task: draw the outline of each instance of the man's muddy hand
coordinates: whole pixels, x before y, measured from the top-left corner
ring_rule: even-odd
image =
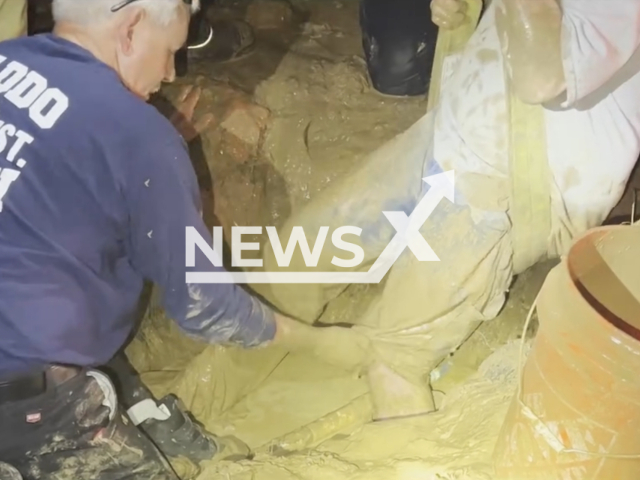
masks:
[[[449,30],[455,29],[461,26],[464,22],[466,18],[467,4],[464,0],[431,0],[431,7],[432,21],[441,28]]]
[[[277,332],[273,344],[294,352],[300,352],[309,353],[325,363],[356,373],[362,373],[373,360],[371,353],[371,344],[368,338],[359,329],[336,326],[322,327],[311,326],[281,315],[276,315]]]
[[[195,110],[201,95],[201,88],[190,85],[182,89],[175,105],[175,111],[170,118],[171,122],[185,140],[185,141],[190,142],[198,136],[213,122],[214,118],[213,114],[206,114],[197,119],[194,124],[193,118]]]

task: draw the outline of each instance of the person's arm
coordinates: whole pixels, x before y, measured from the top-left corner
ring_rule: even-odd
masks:
[[[515,94],[521,101],[531,104],[542,104],[558,97],[566,88],[566,83],[562,55],[562,12],[557,0],[503,0],[496,10],[496,25],[505,56],[506,65]]]
[[[149,145],[143,159],[132,159],[124,192],[130,213],[129,236],[129,251],[131,264],[144,277],[154,282],[161,288],[164,307],[185,333],[211,343],[230,343],[248,347],[260,345],[273,340],[276,330],[274,314],[267,306],[235,284],[186,284],[186,227],[194,227],[211,246],[211,233],[202,221],[199,194],[195,176],[185,147],[173,131],[163,137],[169,139]],[[225,271],[212,265],[197,249],[195,271]]]
[[[162,289],[164,305],[170,316],[178,322],[182,330],[191,336],[213,343],[234,343],[246,347],[270,344],[291,351],[307,352],[326,362],[349,370],[362,368],[370,360],[369,339],[357,330],[335,326],[323,328],[310,326],[273,312],[265,305],[235,284],[185,284],[186,226],[194,227],[210,245],[212,234],[208,232],[200,214],[200,203],[195,176],[186,149],[179,141],[174,131],[170,133],[167,141],[149,147],[146,160],[131,168],[125,195],[131,212],[130,227],[130,254],[132,264],[142,275],[158,284]],[[215,271],[224,272],[223,268],[214,267],[201,252],[196,251],[194,271],[207,272]]]

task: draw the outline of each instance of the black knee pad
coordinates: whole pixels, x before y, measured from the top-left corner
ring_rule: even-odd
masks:
[[[364,54],[370,78],[375,89],[385,94],[400,96],[411,96],[422,95],[427,92],[432,68],[438,31],[438,27],[431,22],[429,0],[360,0],[360,22]]]

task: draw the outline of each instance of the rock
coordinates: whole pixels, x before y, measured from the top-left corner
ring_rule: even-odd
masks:
[[[254,183],[249,171],[243,171],[239,169],[227,174],[221,181],[216,184],[213,194],[213,204],[216,219],[223,228],[224,237],[227,242],[231,242],[231,233],[233,225],[258,226],[264,224],[265,214],[265,197],[264,186],[260,182]],[[249,235],[247,241],[254,241]]]
[[[221,124],[223,133],[222,137],[221,148],[238,162],[243,163],[247,161],[250,157],[256,154],[269,118],[269,111],[266,109],[257,105],[245,102],[236,102],[231,108],[229,113]]]
[[[276,29],[290,23],[293,17],[293,11],[290,4],[284,0],[254,0],[248,7],[245,19],[249,23],[256,29]]]
[[[222,136],[220,147],[221,151],[233,160],[234,162],[242,164],[249,162],[257,152],[257,145],[253,146],[249,145],[234,135],[228,134]]]
[[[247,107],[248,114],[252,117],[262,132],[266,128],[270,117],[270,113],[268,109],[255,104],[248,104]]]
[[[249,145],[257,145],[260,141],[263,132],[267,124],[269,117],[269,111],[266,109],[257,105],[243,102],[236,102],[231,108],[229,113],[221,124],[222,129],[238,138]]]

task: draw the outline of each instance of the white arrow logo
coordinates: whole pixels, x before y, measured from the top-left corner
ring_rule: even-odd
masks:
[[[186,283],[303,283],[324,284],[379,283],[404,251],[408,247],[419,261],[441,261],[426,240],[420,233],[421,228],[443,198],[454,201],[454,171],[448,171],[423,178],[423,181],[430,185],[429,191],[419,202],[413,212],[408,216],[403,212],[394,211],[382,212],[396,230],[396,234],[367,272],[230,272],[226,271],[212,272],[186,272]]]

